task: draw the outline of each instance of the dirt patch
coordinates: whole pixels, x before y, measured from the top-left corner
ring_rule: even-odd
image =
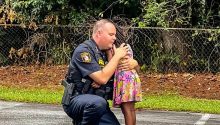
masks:
[[[155,93],[160,93],[165,91],[170,92],[176,92],[182,95],[189,97],[197,98],[216,99],[220,99],[220,74],[195,74],[183,73],[161,74],[155,74],[144,73],[139,74],[141,78],[142,82],[142,87],[144,94]],[[55,90],[59,90],[64,88],[60,85],[60,81],[64,78],[67,70],[67,65],[61,65],[59,66],[37,66],[21,67],[17,66],[3,67],[0,68],[0,85],[10,87],[34,88],[43,88]]]
[[[206,74],[199,74],[179,73],[174,73],[172,74],[143,74],[142,73],[141,78],[143,82],[142,84],[142,88],[145,93],[160,93],[165,91],[172,92],[176,92],[183,96],[197,98],[216,99],[220,99],[220,75]]]
[[[63,65],[61,66],[38,66],[20,67],[21,66],[4,67],[0,68],[0,85],[6,86],[9,87],[13,87],[32,88],[37,88],[56,89],[62,89],[62,85],[61,87],[60,82],[64,77],[66,73],[67,67],[68,66]]]

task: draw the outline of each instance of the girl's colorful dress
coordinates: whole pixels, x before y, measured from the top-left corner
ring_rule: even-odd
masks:
[[[113,106],[116,107],[120,107],[121,103],[126,102],[137,102],[142,100],[141,86],[141,82],[139,77],[136,71],[137,70],[125,71],[119,71],[118,68],[115,72],[114,81],[113,99]],[[129,51],[128,53],[130,58],[133,58],[133,52],[130,46],[131,45],[127,45],[129,46]]]

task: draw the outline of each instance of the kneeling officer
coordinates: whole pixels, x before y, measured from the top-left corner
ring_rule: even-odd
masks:
[[[96,22],[93,29],[92,39],[86,41],[78,46],[75,50],[73,54],[69,65],[69,69],[66,77],[66,81],[62,82],[66,86],[62,102],[64,110],[67,114],[67,115],[73,119],[75,125],[119,125],[118,120],[110,109],[107,100],[112,94],[111,92],[113,83],[108,82],[113,75],[115,70],[118,65],[120,59],[124,57],[127,54],[128,48],[124,43],[119,48],[115,48],[114,43],[116,39],[116,29],[113,23],[107,20],[103,19]],[[107,59],[106,54],[114,51],[114,55],[111,60],[107,64]],[[100,86],[99,88],[92,88],[93,85]],[[127,63],[127,65],[133,65],[128,63]]]

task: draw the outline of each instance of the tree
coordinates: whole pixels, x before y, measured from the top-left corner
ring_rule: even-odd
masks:
[[[69,25],[69,24],[73,25],[77,25],[85,23],[89,20],[93,19],[104,18],[112,18],[119,15],[127,18],[128,16],[129,18],[136,17],[141,12],[139,8],[140,7],[140,3],[135,0],[108,0],[110,1],[102,0],[77,0],[71,1],[73,0],[47,0],[49,1],[41,0],[5,0],[5,4],[10,6],[17,14],[20,18],[14,23],[20,23],[22,22],[28,24],[26,23],[34,22],[38,24],[54,24]]]
[[[193,27],[210,28],[214,28],[218,27],[220,20],[219,11],[220,13],[220,2],[217,0],[147,0],[142,2],[142,13],[139,17],[134,20],[139,23],[139,26],[147,26],[176,27],[180,28],[181,27]]]

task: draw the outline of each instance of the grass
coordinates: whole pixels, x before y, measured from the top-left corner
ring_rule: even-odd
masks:
[[[143,101],[141,102],[136,103],[136,108],[145,109],[158,109],[162,110],[179,111],[201,112],[205,113],[209,113],[220,114],[220,100],[216,100],[196,99],[183,97],[175,94],[169,94],[165,93],[167,94],[157,95],[147,95],[143,97]],[[48,104],[60,104],[62,96],[63,91],[62,90],[56,91],[57,90],[37,89],[30,89],[12,88],[8,87],[0,86],[0,100],[14,101],[23,102],[45,103]]]
[[[44,104],[60,104],[62,96],[63,91],[50,90],[44,89],[26,89],[16,88],[12,88],[1,86],[0,87],[0,100],[12,101],[25,102],[46,103]]]
[[[209,113],[220,114],[220,100],[215,100],[199,99],[183,97],[178,95],[172,94],[165,94],[161,95],[151,95],[144,97],[142,102],[136,103],[136,107],[138,108],[157,109],[164,110],[179,111],[183,111],[198,112]]]

